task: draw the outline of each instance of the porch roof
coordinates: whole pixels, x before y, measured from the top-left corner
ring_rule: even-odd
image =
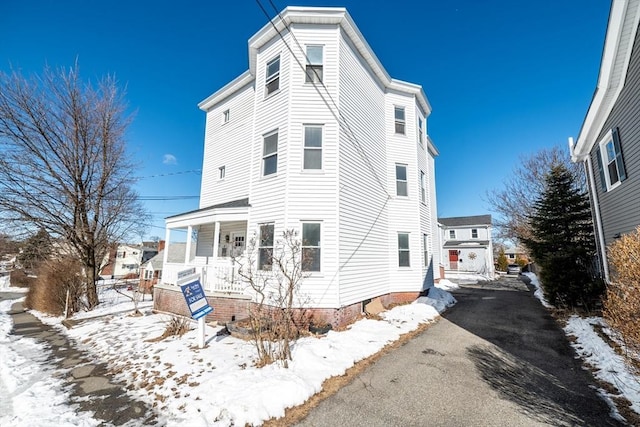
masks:
[[[248,218],[249,209],[251,206],[248,198],[245,198],[207,207],[177,215],[165,218],[165,224],[168,229],[177,228],[184,228],[190,226],[199,225],[208,223],[230,221],[246,221]]]

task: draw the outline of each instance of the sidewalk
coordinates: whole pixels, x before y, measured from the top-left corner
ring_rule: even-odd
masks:
[[[47,343],[51,351],[50,362],[62,369],[69,370],[65,379],[72,387],[72,403],[77,404],[81,411],[90,411],[94,413],[96,418],[105,421],[102,425],[114,425],[119,426],[128,423],[132,425],[157,425],[157,415],[143,403],[135,400],[128,396],[123,386],[112,382],[109,373],[104,363],[93,363],[85,353],[76,349],[64,334],[45,324],[24,309],[21,302],[13,304],[12,309],[8,314],[12,317],[13,325],[12,334],[31,338]]]

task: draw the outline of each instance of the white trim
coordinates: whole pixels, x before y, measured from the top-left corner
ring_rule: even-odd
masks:
[[[572,162],[584,161],[591,151],[602,128],[624,86],[633,46],[640,19],[640,0],[613,0],[609,20],[596,91],[576,143],[571,151]],[[630,34],[625,37],[620,37],[626,32]]]
[[[609,143],[613,143],[613,130],[611,129],[606,133],[604,137],[599,140],[598,143],[600,159],[602,163],[603,170],[603,174],[605,179],[605,183],[607,191],[611,191],[621,185],[620,172],[620,167],[623,165],[619,165],[617,161],[617,157],[618,153],[614,151],[614,156],[615,154],[613,161],[616,165],[616,169],[618,174],[618,181],[612,184],[611,183],[611,179],[609,173],[609,164],[607,146]],[[614,145],[614,149],[615,151],[615,143]]]

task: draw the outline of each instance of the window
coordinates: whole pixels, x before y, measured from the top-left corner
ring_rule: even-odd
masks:
[[[422,118],[419,117],[418,120],[418,135],[419,143],[422,144],[423,144],[424,133],[423,126],[423,122]]]
[[[454,230],[449,230],[449,238],[452,239],[456,239],[456,231]]]
[[[228,109],[223,112],[223,124],[226,123],[228,123],[230,119],[230,109],[229,111]]]
[[[117,258],[125,258],[126,256],[126,252],[124,251],[118,251],[116,257]]]
[[[272,269],[272,262],[274,242],[274,224],[272,223],[260,225],[259,245],[258,262],[258,269],[269,271]]]
[[[323,76],[323,46],[307,46],[306,51],[306,55],[307,61],[305,82],[310,82],[317,83],[322,82]]]
[[[320,271],[321,247],[320,249],[321,241],[321,223],[302,223],[302,267],[304,271]]]
[[[428,244],[428,236],[427,234],[423,234],[423,248],[424,266],[427,267],[429,266]]]
[[[410,267],[410,261],[409,238],[409,233],[398,233],[398,251],[399,267]]]
[[[405,134],[405,111],[404,107],[395,107],[394,109],[395,121],[395,133],[400,134]]]
[[[303,169],[322,169],[322,126],[312,125],[304,125],[304,150]]]
[[[626,175],[618,130],[618,128],[610,130],[600,143],[598,147],[596,155],[599,174],[603,191],[608,191],[614,188],[626,179]]]
[[[277,131],[272,133],[271,133],[264,136],[263,147],[263,176],[274,174],[277,172],[277,162],[278,140],[278,135]]]
[[[405,165],[396,164],[396,184],[397,196],[408,196],[407,177],[407,166]]]
[[[426,203],[426,178],[425,174],[422,170],[420,173],[420,193],[421,201],[422,203]]]
[[[265,86],[265,97],[273,93],[279,89],[279,82],[280,60],[279,56],[267,63],[266,71]]]
[[[226,170],[225,166],[221,166],[220,168],[219,166],[219,180],[223,180],[224,179],[226,174]]]
[[[473,239],[477,239],[478,237],[478,230],[476,229],[472,229],[471,232],[471,236]]]

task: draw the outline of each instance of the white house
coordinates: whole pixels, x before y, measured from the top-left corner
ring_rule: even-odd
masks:
[[[446,270],[472,272],[492,276],[495,271],[494,264],[492,238],[492,224],[491,215],[480,215],[476,216],[439,218],[441,227],[443,247],[442,256],[442,263]]]
[[[181,263],[164,262],[162,284],[156,285],[154,299],[159,310],[175,307],[182,297],[175,285],[178,271],[194,266],[201,276],[209,301],[214,303],[214,319],[225,320],[242,315],[239,308],[227,308],[235,297],[247,298],[244,283],[232,280],[231,255],[241,256],[249,240],[255,235],[262,251],[269,251],[284,230],[296,230],[301,237],[310,275],[303,283],[301,291],[309,300],[309,306],[335,323],[345,323],[361,313],[363,302],[381,296],[384,302],[413,299],[432,285],[440,270],[432,264],[440,258],[437,232],[434,159],[438,152],[427,133],[427,119],[432,109],[421,86],[390,77],[344,8],[288,7],[272,23],[268,23],[249,40],[249,70],[198,104],[206,115],[200,209],[166,218],[166,241],[169,248],[173,231],[180,229],[198,237],[195,241],[187,240],[187,246],[196,245],[195,257],[185,256]],[[267,263],[261,258],[259,268]]]

